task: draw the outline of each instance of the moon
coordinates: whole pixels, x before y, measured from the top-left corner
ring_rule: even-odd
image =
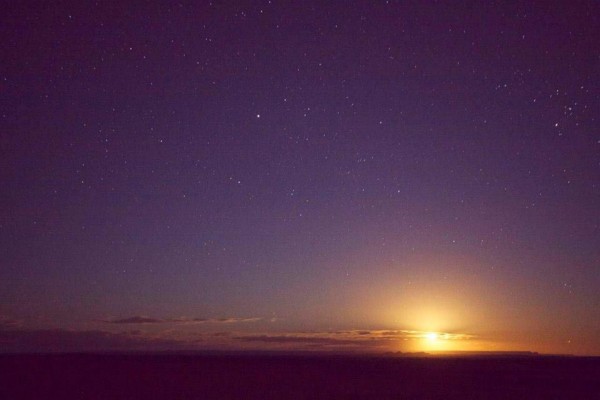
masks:
[[[425,335],[425,336],[428,340],[434,342],[438,340],[439,338],[439,334],[435,332],[430,332]]]

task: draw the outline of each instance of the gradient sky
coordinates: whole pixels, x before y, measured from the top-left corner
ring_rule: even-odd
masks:
[[[176,2],[142,6],[125,2],[52,2],[40,7],[17,2],[3,6],[0,29],[0,351],[55,351],[122,349],[283,349],[360,351],[513,350],[600,355],[600,135],[599,130],[600,4],[596,1],[550,2],[448,2],[428,1],[272,2]]]

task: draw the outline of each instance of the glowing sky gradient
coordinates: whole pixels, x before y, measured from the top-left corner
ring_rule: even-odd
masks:
[[[0,128],[0,351],[210,349],[377,351],[526,351],[600,355],[600,165],[599,102],[600,5],[597,1],[555,2],[461,3],[424,1],[272,2],[189,2],[144,6],[122,2],[59,2],[39,7],[13,2],[1,12]]]

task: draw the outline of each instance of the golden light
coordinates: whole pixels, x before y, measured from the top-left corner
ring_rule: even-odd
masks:
[[[449,350],[453,347],[448,335],[444,333],[434,332],[423,332],[422,337],[421,346],[423,350],[428,351],[442,351]]]

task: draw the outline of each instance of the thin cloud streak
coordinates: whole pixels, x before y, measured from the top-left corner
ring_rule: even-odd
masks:
[[[112,324],[164,324],[168,323],[177,324],[220,324],[243,323],[248,323],[261,321],[263,318],[258,317],[242,318],[235,317],[217,318],[194,318],[182,317],[176,318],[160,319],[143,316],[135,316],[131,317],[118,319],[112,319],[98,320],[101,322]]]
[[[21,320],[15,319],[5,315],[0,315],[0,329],[6,329],[19,327],[22,325],[23,321]]]
[[[410,340],[422,341],[431,338],[431,332],[410,330],[347,330],[343,331],[301,332],[282,334],[254,334],[233,336],[233,339],[243,343],[255,343],[274,348],[320,350],[370,350],[388,348],[395,343]],[[437,339],[447,341],[463,341],[475,339],[476,336],[464,333],[435,332]]]
[[[393,340],[416,339],[427,339],[432,332],[427,331],[407,330],[341,330],[343,331],[320,332],[301,332],[297,334],[301,336],[318,336],[316,337],[328,336],[341,338],[362,339]],[[438,338],[445,340],[463,340],[476,339],[475,335],[463,333],[435,332]]]
[[[257,335],[259,336],[245,336],[237,337],[234,339],[244,342],[258,342],[265,343],[288,344],[290,343],[295,344],[327,345],[335,345],[339,346],[344,345],[353,345],[355,346],[360,344],[360,342],[355,340],[338,339],[325,337],[288,336],[286,335],[280,336]]]

